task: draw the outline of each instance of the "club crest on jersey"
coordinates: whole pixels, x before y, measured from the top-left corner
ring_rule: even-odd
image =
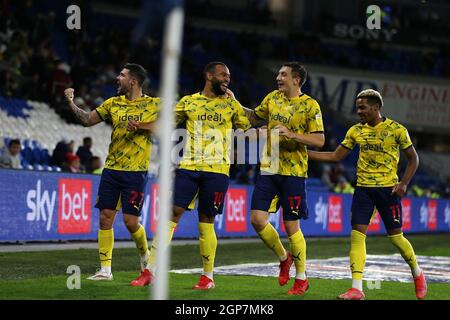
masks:
[[[205,120],[218,122],[222,121],[222,115],[217,113],[211,114],[207,114],[205,113],[201,115],[198,115],[198,120],[202,121],[206,121]]]
[[[138,114],[140,115],[134,114],[136,115],[130,115],[126,114],[122,116],[119,117],[119,120],[122,121],[128,121],[132,120],[137,121],[142,121],[143,115],[143,113]]]

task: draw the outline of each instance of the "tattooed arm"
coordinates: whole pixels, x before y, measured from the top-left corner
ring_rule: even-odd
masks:
[[[87,112],[75,105],[74,101],[74,89],[70,88],[64,90],[64,92],[66,101],[73,113],[77,119],[83,126],[88,127],[96,124],[102,121],[103,121],[95,110],[91,111],[92,112]]]
[[[252,126],[256,127],[260,127],[264,125],[267,125],[267,120],[262,119],[257,116],[254,110],[244,107],[243,108],[243,109]]]

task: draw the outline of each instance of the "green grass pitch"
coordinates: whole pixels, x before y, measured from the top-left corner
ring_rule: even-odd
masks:
[[[0,253],[0,299],[59,299],[77,300],[106,299],[148,299],[149,288],[133,288],[128,284],[138,273],[139,268],[136,248],[129,249],[115,249],[113,257],[113,272],[115,280],[108,282],[92,282],[84,279],[95,271],[98,260],[97,250],[87,249],[52,251]],[[336,295],[346,290],[351,284],[351,280],[331,280],[311,278],[309,291],[304,297],[290,296],[285,293],[292,285],[293,279],[285,287],[280,287],[275,277],[231,276],[215,275],[216,288],[206,292],[198,292],[191,289],[198,279],[198,275],[170,274],[170,299],[181,300],[206,300],[210,299],[225,300],[312,300],[335,299]],[[276,262],[275,256],[261,243],[244,242],[237,244],[221,244],[220,238],[216,258],[216,266],[255,262]],[[348,256],[349,238],[307,238],[307,258],[314,259]],[[407,237],[413,245],[418,255],[450,257],[450,233],[439,235],[411,235]],[[367,300],[404,300],[415,299],[414,284],[383,281],[380,290],[365,290]],[[198,245],[178,245],[172,247],[172,269],[197,268],[201,266]],[[367,241],[367,254],[393,254],[397,251],[385,237],[368,236]],[[438,283],[429,283],[429,293],[426,299],[433,300],[450,299],[450,284]],[[80,289],[69,290],[66,285],[68,275],[66,271],[69,265],[78,265],[82,273]]]

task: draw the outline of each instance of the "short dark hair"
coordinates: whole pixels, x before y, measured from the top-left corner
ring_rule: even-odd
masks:
[[[83,143],[92,142],[92,138],[90,137],[84,137],[83,139]]]
[[[204,69],[203,72],[204,79],[206,79],[206,74],[214,71],[217,65],[221,65],[225,67],[226,67],[225,63],[218,61],[212,61],[207,64]]]
[[[128,69],[131,76],[135,78],[138,82],[138,84],[141,88],[142,87],[147,77],[147,72],[144,67],[138,64],[132,63],[126,63],[123,68],[126,69]]]
[[[362,91],[357,95],[357,99],[367,99],[367,102],[371,105],[378,104],[380,109],[383,105],[383,100],[381,94],[377,91],[373,89],[367,89]]]
[[[21,145],[21,143],[19,139],[11,139],[9,142],[8,146],[10,147],[14,144],[19,145]]]
[[[300,86],[301,86],[306,82],[307,76],[307,72],[305,68],[299,63],[295,61],[291,61],[291,62],[284,63],[283,66],[290,67],[291,69],[292,75],[295,77],[300,77],[301,79]]]

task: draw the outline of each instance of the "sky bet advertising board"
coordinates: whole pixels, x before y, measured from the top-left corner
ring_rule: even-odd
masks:
[[[0,170],[0,242],[31,241],[87,240],[96,240],[99,224],[99,211],[95,206],[100,176],[79,174],[68,174],[52,172],[12,170]],[[351,230],[350,219],[351,195],[307,191],[307,201],[309,212],[309,219],[301,221],[301,227],[305,236],[348,236]],[[450,199],[433,199],[408,197],[402,199],[403,229],[406,233],[427,233],[450,232]],[[223,214],[216,216],[215,229],[218,237],[257,237],[250,222],[251,197],[253,186],[230,185],[225,198]],[[158,224],[160,203],[159,194],[159,186],[155,180],[148,180],[142,210],[141,222],[146,229],[148,237],[152,238]],[[176,229],[174,238],[198,238],[198,219],[197,210],[186,211]],[[131,239],[119,212],[114,225],[115,239]],[[385,234],[385,230],[381,217],[376,212],[369,227],[369,234]],[[277,213],[270,215],[270,221],[283,237],[285,234],[281,208]]]

